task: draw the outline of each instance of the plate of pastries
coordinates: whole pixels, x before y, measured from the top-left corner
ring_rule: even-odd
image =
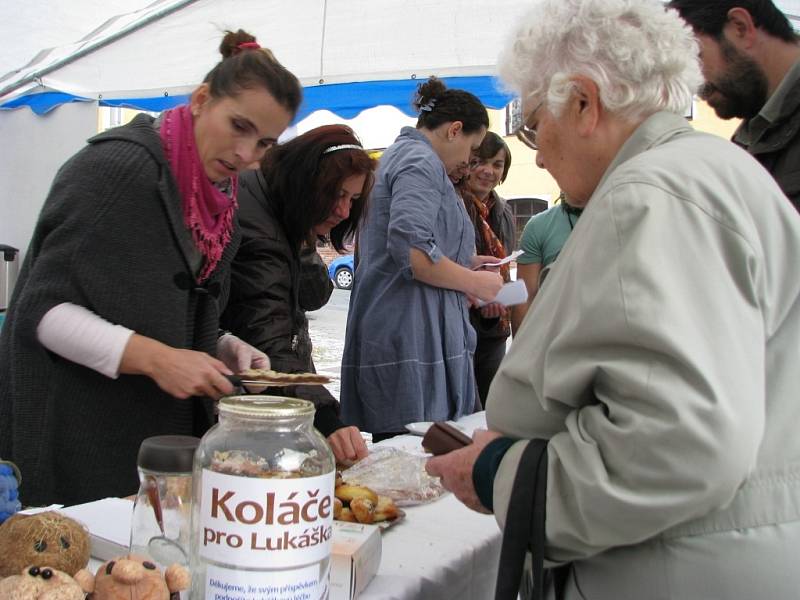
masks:
[[[390,497],[379,495],[371,489],[364,486],[347,484],[338,476],[334,492],[334,519],[341,521],[373,524],[385,529],[397,523],[405,516],[405,512],[399,508]]]

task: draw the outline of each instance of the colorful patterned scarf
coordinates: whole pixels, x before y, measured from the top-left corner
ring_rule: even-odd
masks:
[[[197,279],[198,283],[205,281],[214,270],[231,238],[233,215],[237,207],[237,181],[234,177],[230,183],[230,197],[211,182],[206,175],[197,149],[193,126],[193,118],[189,105],[183,105],[162,114],[160,132],[163,148],[182,198],[184,221],[191,232],[195,245],[206,259]]]
[[[477,254],[494,256],[499,259],[507,257],[507,252],[503,244],[492,229],[489,223],[489,215],[496,202],[496,196],[494,192],[490,193],[486,203],[481,200],[464,185],[458,186],[467,211],[477,230],[480,234],[480,239],[476,239]],[[500,317],[500,329],[504,332],[510,332],[510,324],[509,315]],[[510,281],[510,267],[508,263],[500,267],[500,273],[506,283]]]

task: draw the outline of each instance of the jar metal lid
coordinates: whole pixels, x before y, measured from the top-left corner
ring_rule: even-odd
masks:
[[[300,399],[287,397],[263,395],[239,395],[222,397],[219,401],[218,406],[221,413],[245,416],[275,418],[283,418],[309,416],[314,414],[315,408],[312,402]]]
[[[165,435],[146,438],[141,444],[137,458],[137,467],[151,471],[167,473],[191,473],[192,471],[194,453],[201,440],[197,437],[180,435]]]

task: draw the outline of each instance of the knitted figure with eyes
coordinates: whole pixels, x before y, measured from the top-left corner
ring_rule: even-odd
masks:
[[[90,594],[86,600],[179,600],[179,591],[188,589],[190,584],[189,570],[175,563],[167,569],[165,574],[153,563],[144,557],[132,555],[105,562],[97,571],[93,585],[89,585]]]
[[[92,577],[88,571],[84,570],[79,571],[74,578],[60,570],[45,567],[27,566],[20,573],[0,580],[0,599],[5,600],[84,600],[87,587]]]
[[[0,525],[0,577],[17,575],[25,568],[31,566],[58,570],[73,576],[89,562],[89,536],[85,528],[77,521],[53,511],[31,515],[16,514]]]

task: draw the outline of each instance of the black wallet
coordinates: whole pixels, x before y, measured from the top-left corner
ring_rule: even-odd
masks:
[[[461,431],[445,422],[435,422],[428,430],[422,440],[422,445],[425,450],[436,456],[450,452],[461,448],[472,443],[472,439]]]

